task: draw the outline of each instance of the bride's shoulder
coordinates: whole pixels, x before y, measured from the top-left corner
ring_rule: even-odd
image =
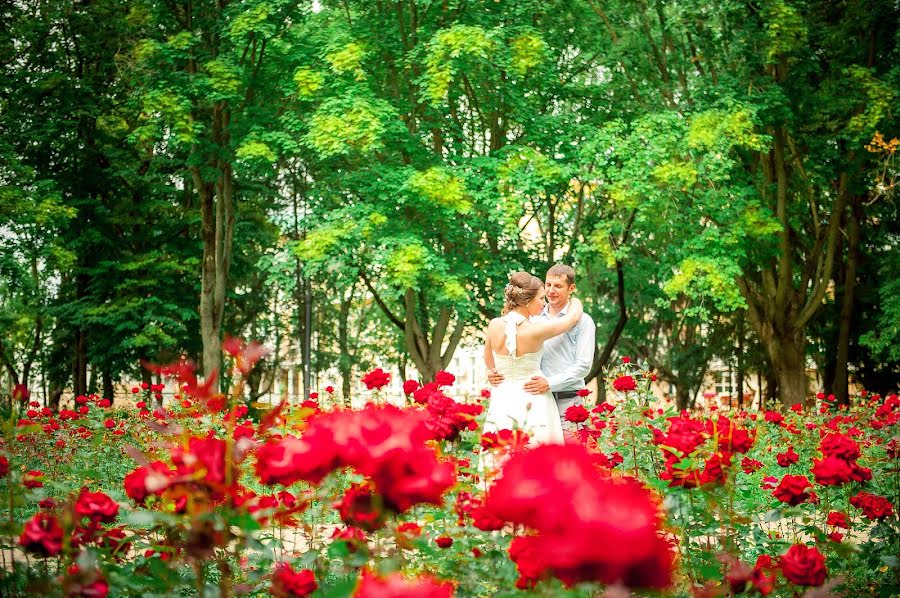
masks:
[[[501,328],[504,326],[503,319],[499,317],[490,320],[488,328],[491,329]]]

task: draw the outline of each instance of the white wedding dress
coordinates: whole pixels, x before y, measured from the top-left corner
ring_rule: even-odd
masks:
[[[505,323],[506,340],[504,345],[509,354],[504,356],[493,352],[495,369],[504,376],[504,381],[491,390],[491,396],[483,430],[487,432],[495,432],[502,429],[521,430],[529,435],[529,446],[541,444],[564,444],[564,437],[556,402],[551,393],[531,394],[524,390],[524,384],[534,376],[544,376],[540,369],[543,350],[518,356],[516,342],[518,325],[526,318],[517,312],[510,312],[501,318]]]

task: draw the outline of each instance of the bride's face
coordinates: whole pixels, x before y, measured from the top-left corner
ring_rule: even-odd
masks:
[[[545,304],[545,290],[541,288],[533,300],[526,305],[529,317],[535,316],[540,314],[544,308]]]

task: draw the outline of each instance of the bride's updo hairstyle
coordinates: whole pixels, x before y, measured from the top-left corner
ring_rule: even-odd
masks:
[[[504,306],[502,311],[502,315],[506,315],[511,310],[526,305],[533,300],[544,286],[544,283],[536,277],[526,272],[520,271],[511,275],[509,281],[505,288],[504,299]]]

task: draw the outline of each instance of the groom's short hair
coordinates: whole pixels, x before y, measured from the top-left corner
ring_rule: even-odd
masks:
[[[546,276],[561,277],[565,277],[569,286],[573,285],[575,282],[575,272],[573,268],[564,264],[555,264],[547,271]]]

